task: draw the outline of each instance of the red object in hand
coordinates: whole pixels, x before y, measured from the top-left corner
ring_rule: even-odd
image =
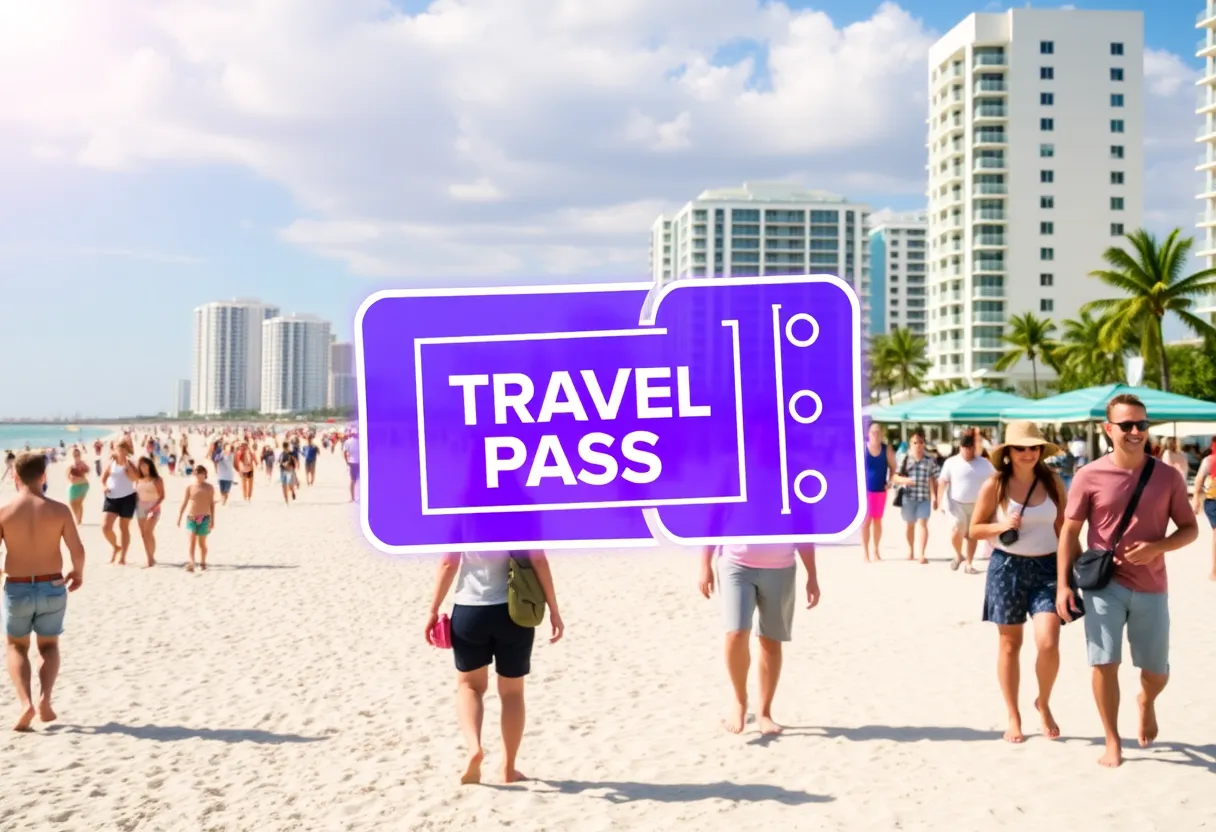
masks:
[[[451,620],[447,614],[441,614],[431,629],[430,636],[431,643],[438,648],[447,649],[451,649],[452,645],[451,640]]]

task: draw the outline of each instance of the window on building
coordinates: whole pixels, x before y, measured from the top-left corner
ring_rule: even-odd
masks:
[[[1045,299],[1040,299],[1040,312],[1054,312],[1054,307],[1053,300],[1044,298]]]
[[[1054,53],[1054,45],[1053,41],[1040,41],[1040,54],[1049,55]]]
[[[1111,107],[1120,108],[1124,107],[1124,94],[1112,93],[1110,98]]]
[[[1054,183],[1054,170],[1040,170],[1040,183]]]
[[[1112,133],[1124,133],[1124,120],[1120,119],[1114,119],[1110,121],[1110,128]]]
[[[1040,121],[1040,127],[1041,131],[1054,131],[1054,123],[1053,119],[1049,118],[1042,118]]]
[[[1115,67],[1110,69],[1110,80],[1116,82],[1122,82],[1124,79],[1124,72],[1122,68]]]
[[[1111,210],[1116,210],[1120,211],[1124,209],[1124,197],[1110,197],[1110,206]]]
[[[1054,284],[1054,275],[1049,273],[1040,273],[1040,285],[1043,287],[1052,287]]]
[[[1110,46],[1110,54],[1113,56],[1124,56],[1124,44],[1120,42],[1112,42]]]
[[[1040,67],[1040,76],[1041,80],[1054,80],[1054,74],[1053,67],[1048,66]]]
[[[1048,143],[1042,143],[1040,146],[1040,158],[1047,158],[1054,157],[1054,144]]]
[[[1054,104],[1054,94],[1050,92],[1040,92],[1040,104],[1044,106],[1050,106]]]
[[[1045,247],[1040,249],[1040,259],[1043,261],[1049,261],[1054,260],[1054,249]]]
[[[1111,223],[1111,236],[1115,237],[1124,236],[1124,225],[1121,223]]]
[[[1110,154],[1112,159],[1124,159],[1124,146],[1120,145],[1112,145],[1110,148]]]
[[[1040,235],[1054,235],[1054,223],[1045,221],[1040,223]]]
[[[1043,209],[1054,209],[1054,196],[1040,196],[1040,207]]]
[[[1120,185],[1124,184],[1124,173],[1121,171],[1112,171],[1110,174],[1110,183],[1113,185]]]

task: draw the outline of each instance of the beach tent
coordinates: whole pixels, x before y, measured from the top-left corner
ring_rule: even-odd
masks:
[[[1150,433],[1156,436],[1187,438],[1191,437],[1206,438],[1216,436],[1216,423],[1208,422],[1166,422],[1150,427]]]
[[[1110,384],[1065,393],[1045,399],[1025,403],[1002,411],[1000,417],[1002,421],[1027,420],[1043,423],[1067,424],[1104,421],[1106,406],[1111,398],[1122,393],[1134,394],[1144,402],[1150,419],[1154,422],[1216,422],[1216,403],[1209,402],[1154,389],[1123,384]]]
[[[998,424],[1005,409],[1029,403],[1027,399],[987,387],[971,387],[941,395],[885,407],[873,407],[866,415],[873,421],[882,423],[959,424]]]

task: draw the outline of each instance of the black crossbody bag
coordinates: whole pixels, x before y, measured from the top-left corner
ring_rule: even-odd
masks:
[[[1155,461],[1151,456],[1147,458],[1130,501],[1125,509],[1111,541],[1110,549],[1089,548],[1079,556],[1073,566],[1073,574],[1078,588],[1085,590],[1101,590],[1109,584],[1113,576],[1115,568],[1115,552],[1137,507],[1144,489],[1153,471]]]
[[[893,507],[901,507],[903,503],[906,486],[900,485],[897,489],[892,502]],[[908,462],[908,458],[906,455],[901,463],[898,473],[901,477],[907,477]]]

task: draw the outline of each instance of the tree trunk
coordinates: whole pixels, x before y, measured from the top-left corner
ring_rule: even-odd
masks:
[[[1163,336],[1162,318],[1157,316],[1155,325],[1157,345],[1160,352],[1159,357],[1160,375],[1161,385],[1160,389],[1164,392],[1169,392],[1168,358],[1166,352]]]
[[[1033,398],[1038,399],[1037,374],[1037,367],[1034,355],[1032,353],[1030,357],[1032,366],[1032,382]]]

